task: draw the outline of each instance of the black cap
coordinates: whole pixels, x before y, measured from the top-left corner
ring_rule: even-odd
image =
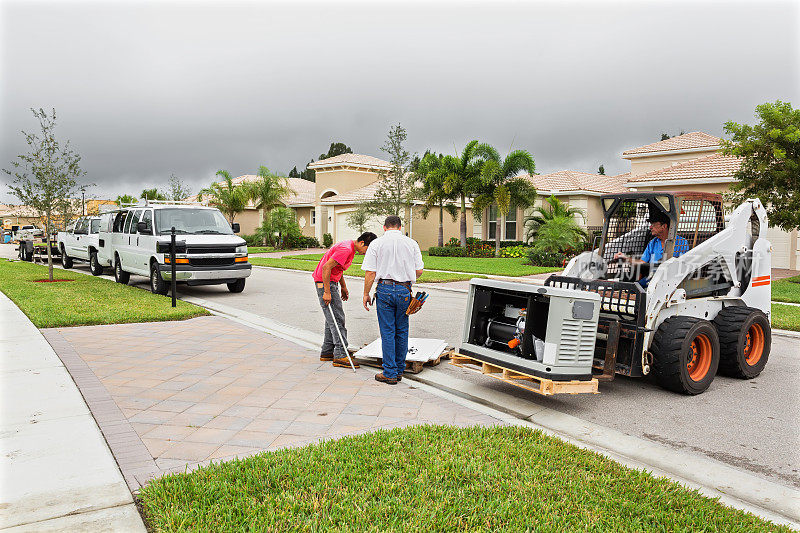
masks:
[[[655,209],[651,209],[647,222],[653,223],[654,222],[658,222],[664,224],[670,224],[670,218],[664,213]]]

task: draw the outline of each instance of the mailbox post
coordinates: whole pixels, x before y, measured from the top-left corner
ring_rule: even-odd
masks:
[[[176,307],[176,237],[175,229],[174,225],[171,229],[170,250],[171,278],[171,287],[172,303],[172,307]]]

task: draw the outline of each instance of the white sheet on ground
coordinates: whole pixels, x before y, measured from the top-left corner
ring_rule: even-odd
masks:
[[[406,361],[425,362],[435,360],[445,349],[447,345],[446,341],[438,339],[414,338],[409,338],[409,349]],[[382,358],[382,350],[381,339],[380,337],[374,341],[355,353],[355,357],[373,359]]]

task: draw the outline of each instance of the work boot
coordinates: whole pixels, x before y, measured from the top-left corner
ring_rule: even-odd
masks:
[[[399,383],[397,382],[399,381],[395,378],[386,377],[383,373],[379,373],[375,375],[375,380],[384,383],[392,385]]]
[[[334,367],[352,368],[351,367],[350,363],[347,357],[342,358],[334,358],[332,363]],[[353,366],[356,368],[360,368],[360,365],[353,359]]]
[[[320,357],[320,361],[323,362],[330,362],[334,360],[334,358],[333,354],[321,354]]]

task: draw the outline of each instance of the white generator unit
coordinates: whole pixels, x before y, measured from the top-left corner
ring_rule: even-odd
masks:
[[[459,352],[479,361],[522,373],[556,381],[591,380],[597,333],[601,296],[592,292],[492,280],[471,279],[463,337]]]

